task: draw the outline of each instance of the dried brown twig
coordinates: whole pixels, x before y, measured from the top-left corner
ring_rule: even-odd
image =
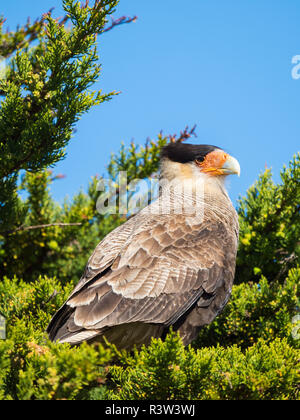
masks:
[[[112,20],[111,25],[106,28],[103,29],[102,33],[106,32],[112,29],[116,26],[123,24],[134,22],[137,20],[137,16],[135,16],[131,18],[126,16],[123,16],[117,19],[116,20],[112,18]]]
[[[184,130],[180,132],[180,137],[179,135],[178,139],[176,134],[168,136],[171,143],[180,142],[182,142],[188,139],[193,136],[196,137],[197,137],[196,132],[195,134],[196,126],[195,124],[190,130],[188,126],[184,129]]]
[[[57,226],[60,227],[80,226],[83,224],[81,223],[53,223],[49,224],[40,225],[32,226],[22,226],[13,230],[8,231],[4,232],[0,232],[0,235],[5,236],[13,234],[19,232],[23,231],[21,232],[32,230],[48,228]]]

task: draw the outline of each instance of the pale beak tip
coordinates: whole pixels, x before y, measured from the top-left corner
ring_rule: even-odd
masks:
[[[227,174],[234,174],[238,175],[239,178],[240,176],[241,171],[239,162],[234,157],[230,156],[229,156],[223,167],[224,170],[227,171]]]

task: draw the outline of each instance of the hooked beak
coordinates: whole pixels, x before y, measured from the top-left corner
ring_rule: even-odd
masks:
[[[225,175],[234,174],[238,174],[236,175],[240,176],[240,165],[238,161],[233,157],[229,155],[228,156],[226,160],[221,169],[222,173]]]

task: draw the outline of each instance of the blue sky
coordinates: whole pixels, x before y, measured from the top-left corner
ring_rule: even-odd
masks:
[[[52,188],[53,197],[60,201],[67,195],[72,196],[81,188],[86,188],[91,176],[104,173],[111,152],[118,150],[121,140],[127,144],[132,140],[143,145],[147,137],[154,138],[162,129],[165,134],[179,133],[187,125],[197,124],[197,138],[192,142],[211,144],[223,147],[240,161],[242,172],[240,178],[231,177],[229,191],[234,203],[239,195],[243,195],[266,165],[273,168],[275,181],[279,180],[279,171],[299,149],[300,121],[300,81],[292,78],[292,57],[300,53],[300,0],[192,0],[184,2],[177,0],[121,0],[114,17],[138,15],[138,22],[118,27],[99,38],[99,52],[103,69],[101,77],[95,88],[101,88],[105,92],[115,90],[123,92],[111,101],[93,109],[78,123],[77,131],[68,147],[68,154],[65,160],[56,165],[55,173],[63,173],[67,178],[55,182]],[[11,0],[1,4],[0,11],[7,19],[6,25],[14,29],[18,23],[24,23],[28,16],[37,17],[54,6],[56,16],[62,16],[61,0]]]

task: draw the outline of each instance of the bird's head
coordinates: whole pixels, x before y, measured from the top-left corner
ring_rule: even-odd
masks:
[[[161,156],[161,176],[169,180],[177,178],[187,179],[190,178],[196,179],[205,173],[205,176],[218,178],[233,174],[240,175],[240,166],[237,160],[220,148],[212,145],[195,145],[178,142],[168,144],[168,145],[163,148]]]

